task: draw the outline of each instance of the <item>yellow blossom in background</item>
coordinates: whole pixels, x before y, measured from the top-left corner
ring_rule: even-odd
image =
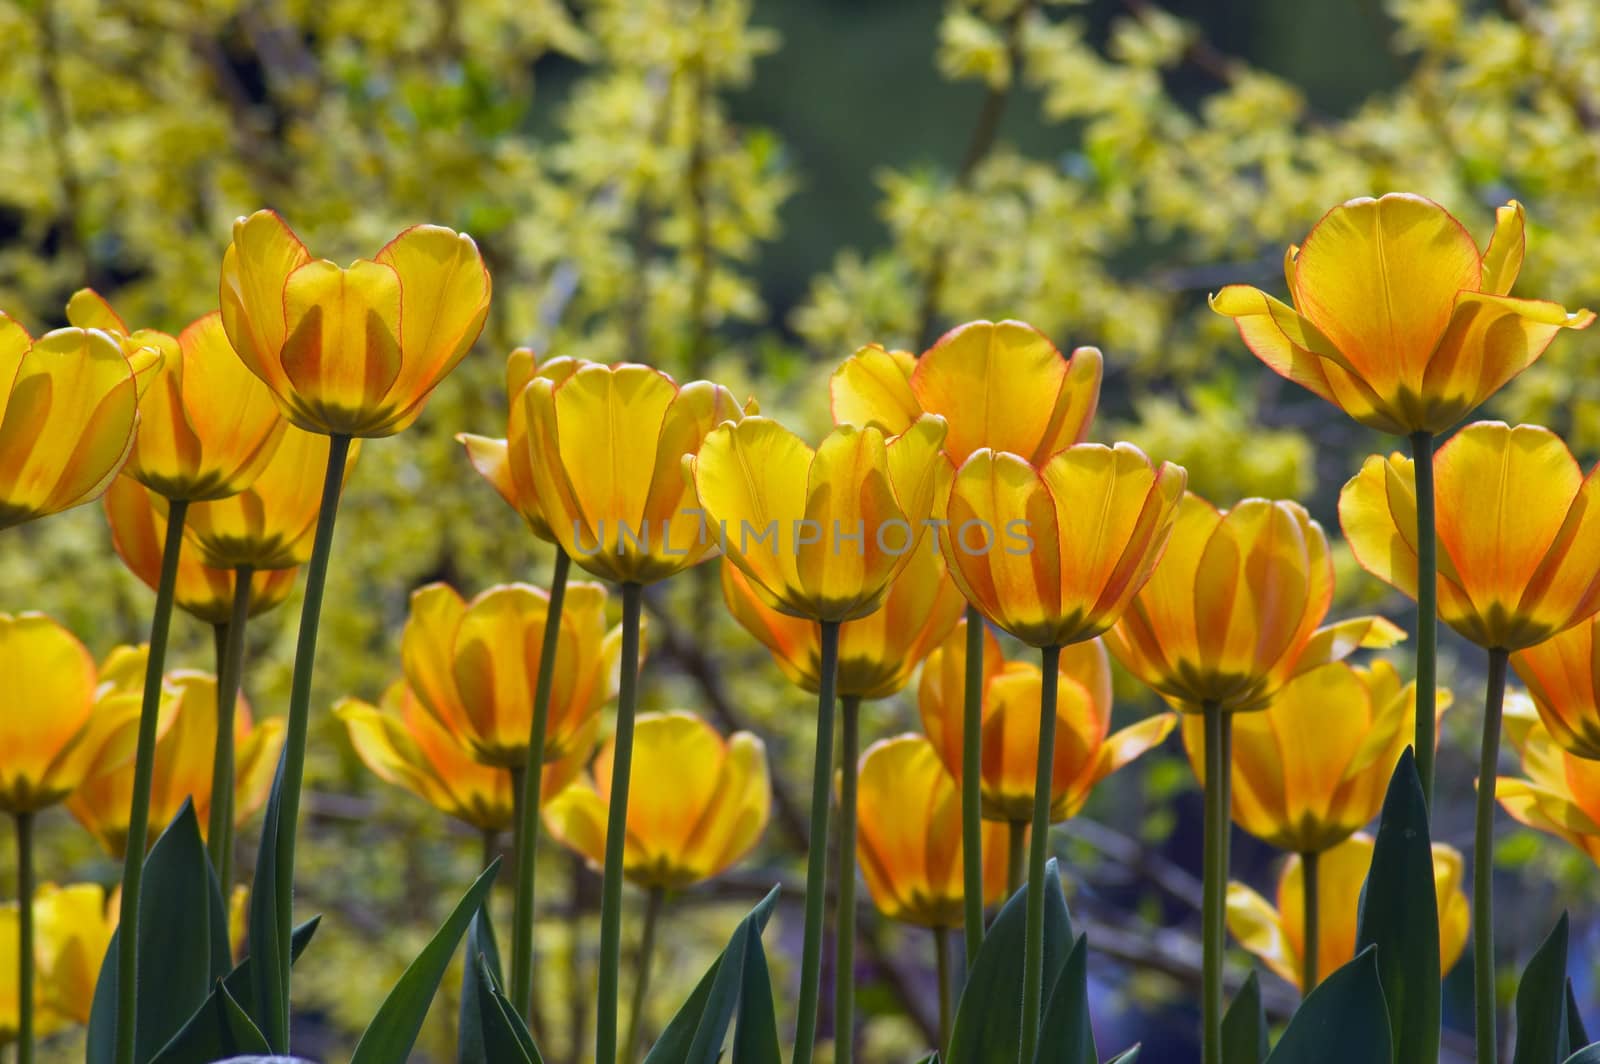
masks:
[[[59,887],[46,882],[37,890],[34,903],[37,967],[36,1003],[39,1008],[77,1024],[88,1024],[98,975],[118,921],[119,909],[109,904],[105,889],[97,884],[76,884]]]
[[[1510,663],[1524,683],[1547,731],[1569,753],[1586,759],[1600,760],[1600,655],[1596,654],[1594,635],[1598,620],[1591,618],[1531,647],[1519,651],[1511,656]]]
[[[1519,693],[1507,693],[1504,714],[1506,735],[1519,753],[1524,777],[1497,777],[1495,795],[1506,812],[1526,826],[1563,839],[1600,864],[1600,762],[1572,755],[1555,741],[1527,697]]]

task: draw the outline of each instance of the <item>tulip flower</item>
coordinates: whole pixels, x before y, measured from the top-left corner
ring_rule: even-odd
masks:
[[[92,501],[100,495],[126,462],[134,444],[140,396],[163,358],[158,349],[141,345],[126,353],[113,337],[97,330],[73,328],[52,331],[35,340],[13,319],[0,312],[0,478],[0,528],[6,528]]]
[[[1577,757],[1600,761],[1600,657],[1596,653],[1594,634],[1600,619],[1599,615],[1560,632],[1546,641],[1511,654],[1511,665],[1526,685],[1539,716],[1549,733],[1563,749]]]
[[[1293,854],[1284,864],[1277,886],[1276,908],[1248,886],[1233,881],[1228,885],[1228,928],[1247,950],[1262,960],[1270,969],[1305,993],[1355,956],[1361,892],[1371,864],[1375,841],[1370,835],[1358,833],[1324,851],[1316,861],[1310,893],[1306,891],[1305,861]],[[1432,846],[1438,916],[1441,972],[1448,972],[1459,958],[1466,944],[1470,912],[1461,884],[1463,871],[1461,854],[1449,846],[1437,843]],[[1322,919],[1313,921],[1320,931],[1313,941],[1304,935],[1306,910],[1320,910]]]
[[[1496,794],[1500,803],[1515,820],[1534,829],[1565,840],[1600,864],[1600,762],[1577,756],[1562,747],[1525,695],[1515,694],[1508,696],[1505,714],[1507,735],[1520,755],[1524,778],[1498,777]],[[1484,790],[1480,776],[1479,789]]]
[[[97,884],[75,884],[59,887],[46,882],[33,897],[38,936],[36,950],[41,998],[40,1005],[49,1013],[81,1026],[88,1023],[100,968],[117,924],[116,906],[109,906],[104,888]]]

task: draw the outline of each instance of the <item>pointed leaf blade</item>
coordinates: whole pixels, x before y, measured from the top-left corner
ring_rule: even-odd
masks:
[[[1552,930],[1531,957],[1519,983],[1515,1003],[1517,1039],[1512,1064],[1554,1064],[1569,1054],[1566,1008],[1566,971],[1568,948],[1568,917],[1564,912]]]
[[[1390,1025],[1378,969],[1375,947],[1367,947],[1357,957],[1331,974],[1306,997],[1268,1057],[1266,1064],[1349,1064],[1353,1061],[1376,1062],[1394,1060]]]

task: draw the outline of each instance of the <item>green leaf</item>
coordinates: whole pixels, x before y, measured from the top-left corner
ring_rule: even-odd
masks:
[[[918,1060],[915,1064],[939,1064],[939,1053],[935,1051]]]
[[[254,1000],[253,959],[247,956],[226,978],[224,982],[230,995],[242,1005]],[[321,915],[311,918],[293,930],[291,937],[291,962],[297,961],[311,940],[320,924]]]
[[[1600,1064],[1600,1041],[1586,1046],[1567,1058],[1562,1064]]]
[[[1566,1016],[1568,1028],[1568,1045],[1573,1046],[1585,1046],[1589,1044],[1590,1040],[1585,1030],[1575,995],[1572,981],[1569,977],[1566,981],[1565,989],[1566,999]]]
[[[1269,1054],[1268,1029],[1261,997],[1258,972],[1252,971],[1227,1009],[1222,1022],[1222,1064],[1262,1064]]]
[[[474,997],[478,1011],[474,1021],[481,1035],[482,1059],[499,1064],[543,1064],[542,1059],[524,1022],[502,992],[499,973],[491,969],[488,956],[483,953],[468,957],[468,969],[476,986]]]
[[[264,1036],[230,993],[223,982],[219,982],[207,1002],[154,1058],[151,1064],[205,1064],[230,1055],[270,1052]]]
[[[283,965],[279,925],[280,895],[277,870],[280,849],[281,807],[285,762],[280,756],[264,815],[253,882],[250,891],[247,925],[252,961],[251,994],[246,1003],[252,1017],[275,1051],[284,1051],[288,1046],[290,970]]]
[[[499,869],[498,857],[475,881],[430,941],[408,967],[382,1004],[359,1041],[350,1059],[350,1064],[406,1064],[431,1002],[468,925],[479,910]]]
[[[1568,917],[1564,912],[1552,930],[1530,959],[1518,986],[1515,1004],[1517,1038],[1512,1064],[1558,1064],[1570,1054],[1566,1015],[1566,969],[1568,949]]]
[[[1020,1052],[1019,1005],[1022,995],[1022,959],[1024,952],[1027,889],[1023,887],[1006,902],[982,942],[958,1006],[949,1051],[949,1064],[1015,1064]],[[1054,858],[1047,865],[1045,884],[1043,985],[1050,988],[1057,980],[1073,945],[1072,929]]]
[[[782,1064],[783,1059],[772,992],[772,984],[764,949],[758,931],[747,939],[746,964],[734,1036],[732,1060],[738,1064]]]
[[[1087,991],[1086,937],[1080,934],[1069,953],[1045,1006],[1034,1061],[1038,1064],[1099,1064],[1092,1032]]]
[[[1108,1064],[1136,1064],[1140,1056],[1141,1050],[1141,1046],[1136,1044],[1108,1062]]]
[[[500,1058],[488,1056],[485,1044],[486,1013],[482,999],[486,986],[488,991],[499,991],[502,986],[502,966],[487,907],[483,907],[474,915],[467,933],[466,962],[464,966],[459,1006],[457,1064],[487,1064]],[[480,974],[480,959],[486,967],[487,984]]]
[[[1397,1059],[1412,1064],[1435,1064],[1439,1054],[1442,1004],[1437,899],[1427,808],[1411,748],[1404,750],[1391,777],[1378,828],[1369,874],[1363,889],[1358,921],[1357,950],[1377,945],[1377,965]]]
[[[1377,949],[1369,946],[1351,961],[1332,973],[1305,998],[1267,1060],[1267,1064],[1350,1064],[1354,1062],[1382,1062],[1396,1059],[1393,1054],[1388,1014],[1376,960]]]

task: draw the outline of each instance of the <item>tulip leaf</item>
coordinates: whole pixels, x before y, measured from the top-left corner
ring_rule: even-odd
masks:
[[[1137,1044],[1108,1061],[1108,1064],[1136,1064],[1140,1056],[1142,1046]]]
[[[1067,957],[1044,1009],[1035,1056],[1035,1064],[1097,1064],[1099,1060],[1092,1033],[1087,991],[1087,954],[1086,936],[1079,935]]]
[[[482,1060],[496,1064],[543,1064],[542,1058],[525,1024],[502,991],[499,974],[492,967],[487,953],[469,954],[467,968],[475,988],[473,997],[478,1011],[472,1020],[478,1032]]]
[[[1437,898],[1427,807],[1412,750],[1408,747],[1402,754],[1391,777],[1382,810],[1370,867],[1359,907],[1357,949],[1374,946],[1397,1059],[1413,1064],[1434,1064],[1439,1056],[1442,1003]]]
[[[499,869],[498,857],[475,881],[430,941],[408,967],[380,1007],[360,1039],[350,1059],[350,1064],[406,1064],[428,1009],[453,955],[474,916],[479,910]]]
[[[1020,1052],[1020,1033],[1017,1013],[1022,994],[1022,958],[1024,954],[1027,888],[1023,887],[1005,903],[979,948],[958,1006],[949,1051],[949,1064],[1014,1064]],[[1054,858],[1047,865],[1045,878],[1043,987],[1048,991],[1057,981],[1073,944],[1071,923]]]
[[[225,983],[219,981],[208,1001],[152,1060],[151,1064],[207,1064],[227,1056],[245,1053],[269,1053],[270,1049],[263,1035],[228,990]]]
[[[1586,1046],[1568,1057],[1562,1064],[1600,1064],[1600,1041]]]
[[[915,1064],[939,1064],[939,1053],[935,1051],[919,1059]]]
[[[247,956],[229,973],[224,981],[229,994],[242,1005],[254,999],[253,959]],[[297,961],[311,940],[320,924],[321,916],[314,916],[293,930],[291,937],[291,962]]]
[[[488,1064],[499,1059],[487,1053],[485,1027],[488,1022],[483,995],[488,991],[499,991],[502,986],[502,966],[487,907],[483,907],[475,914],[467,932],[467,963],[464,967],[459,1006],[457,1064]],[[479,974],[480,959],[486,971],[487,981]]]
[[[782,1064],[783,1060],[769,970],[759,931],[747,937],[746,964],[733,1043],[732,1061],[742,1064]]]
[[[1571,1054],[1566,1013],[1566,969],[1568,949],[1568,917],[1564,912],[1553,929],[1532,956],[1523,974],[1517,990],[1515,1004],[1517,1038],[1512,1064],[1558,1064]]]
[[[292,904],[289,898],[281,899],[278,869],[282,828],[281,805],[286,761],[280,756],[264,815],[253,882],[250,890],[247,926],[252,964],[251,994],[246,1003],[253,1018],[275,1052],[287,1050],[289,1017],[289,969],[283,965],[279,921],[280,904]]]
[[[1565,987],[1566,1003],[1566,1016],[1568,1028],[1568,1041],[1570,1046],[1585,1046],[1589,1044],[1590,1040],[1585,1030],[1575,994],[1572,981],[1570,977],[1566,981]]]
[[[1222,1064],[1262,1064],[1270,1052],[1268,1029],[1261,996],[1258,973],[1253,969],[1224,1014],[1222,1025]]]
[[[1368,946],[1352,960],[1332,973],[1307,995],[1268,1058],[1266,1064],[1348,1064],[1353,1061],[1378,1062],[1400,1059],[1393,1056],[1389,1019],[1376,959],[1377,948]]]

